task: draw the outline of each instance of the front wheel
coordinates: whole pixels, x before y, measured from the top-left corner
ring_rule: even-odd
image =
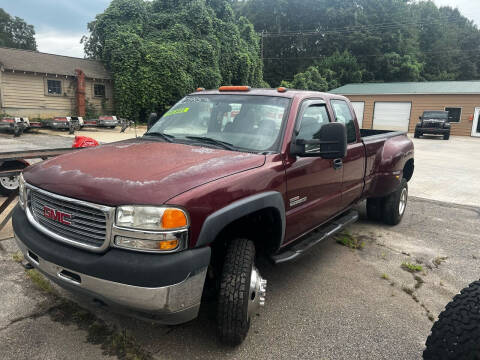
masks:
[[[266,285],[266,280],[262,279],[258,270],[255,266],[255,247],[252,241],[245,239],[234,239],[228,245],[221,278],[218,300],[217,319],[217,330],[219,337],[222,342],[231,346],[235,346],[241,344],[245,338],[248,332],[252,315],[258,310],[259,306],[263,306],[265,301]]]
[[[447,135],[446,133],[443,137],[444,140],[449,140],[450,134],[449,132]]]
[[[384,206],[383,216],[383,220],[386,224],[391,225],[397,225],[401,220],[403,216],[406,209],[408,198],[408,184],[406,179],[402,178],[399,188],[396,191],[385,197]]]
[[[476,281],[469,285],[469,287],[462,290],[446,307],[432,327],[431,334],[427,339],[423,357],[426,360],[480,359],[480,281]]]

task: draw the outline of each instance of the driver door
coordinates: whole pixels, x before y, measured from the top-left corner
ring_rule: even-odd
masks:
[[[286,229],[286,242],[292,241],[326,221],[342,209],[342,187],[343,167],[334,166],[334,160],[324,159],[320,157],[290,157],[286,164],[287,193],[286,216],[287,225]],[[324,100],[307,100],[302,105],[296,122],[294,138],[309,140],[318,138],[318,134],[322,125],[332,121]],[[307,145],[306,151],[310,147],[319,145]]]

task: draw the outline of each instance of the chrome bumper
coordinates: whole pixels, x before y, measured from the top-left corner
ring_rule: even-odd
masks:
[[[43,259],[29,250],[15,233],[16,243],[27,261],[50,279],[66,289],[79,292],[113,306],[117,305],[137,311],[139,316],[153,319],[164,324],[174,325],[189,321],[197,317],[200,305],[207,268],[202,269],[194,274],[189,274],[186,279],[179,283],[165,287],[151,288],[135,286],[110,281],[83,274],[57,265]]]

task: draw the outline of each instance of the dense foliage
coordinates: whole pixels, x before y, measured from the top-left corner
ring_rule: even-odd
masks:
[[[37,50],[36,42],[34,37],[35,33],[33,26],[28,24],[22,19],[18,17],[12,17],[0,7],[0,46],[7,47],[31,50]]]
[[[362,81],[365,71],[358,63],[355,57],[347,52],[342,53],[336,52],[332,55],[322,59],[311,66],[305,71],[294,75],[294,79],[290,82],[284,80],[280,85],[288,88],[303,89],[318,91],[327,91],[348,83],[357,83]]]
[[[235,7],[240,14],[247,17],[254,25],[257,32],[265,32],[262,36],[265,80],[274,86],[285,80],[296,86],[314,86],[319,89],[332,88],[335,81],[341,85],[353,79],[337,74],[339,64],[353,57],[359,66],[355,79],[365,81],[410,81],[480,79],[480,32],[473,22],[462,16],[458,11],[448,7],[438,8],[432,1],[426,0],[415,1],[411,0],[247,0],[235,2]],[[329,59],[334,76],[321,64],[325,57]]]
[[[162,111],[183,96],[198,87],[214,88],[222,84],[246,84],[260,87],[263,83],[263,65],[260,57],[259,38],[250,22],[243,17],[236,18],[229,2],[225,0],[113,0],[105,12],[96,16],[95,20],[88,25],[90,36],[83,39],[87,56],[94,58],[101,59],[112,72],[114,79],[116,109],[119,115],[134,119],[145,119],[150,111]]]

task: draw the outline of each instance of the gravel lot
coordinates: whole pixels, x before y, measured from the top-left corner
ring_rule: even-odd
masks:
[[[480,210],[478,188],[471,188],[467,181],[480,179],[480,167],[476,165],[473,149],[480,146],[480,140],[452,137],[449,142],[426,139],[415,139],[416,153],[416,171],[410,186],[410,200],[403,222],[395,227],[382,226],[363,219],[349,228],[349,232],[364,245],[363,250],[351,250],[329,239],[295,262],[274,267],[264,260],[259,266],[262,275],[268,279],[267,304],[254,320],[246,342],[236,349],[225,348],[217,342],[215,335],[214,309],[211,304],[204,304],[199,319],[180,326],[170,327],[147,323],[96,307],[75,296],[74,300],[110,325],[134,337],[142,350],[149,352],[155,359],[208,359],[221,358],[244,359],[304,358],[315,359],[419,359],[434,319],[455,293],[479,276],[480,254],[478,229]],[[59,322],[53,311],[61,300],[37,289],[21,267],[12,258],[16,250],[7,228],[0,235],[0,257],[1,264],[0,277],[0,353],[12,359],[65,359],[74,354],[77,359],[107,358],[99,344],[95,345],[84,326],[75,322]],[[404,261],[422,266],[417,279],[400,267]],[[364,214],[364,204],[359,204],[359,210]],[[70,294],[60,291],[63,296],[72,298]],[[95,138],[102,140],[100,131]]]

